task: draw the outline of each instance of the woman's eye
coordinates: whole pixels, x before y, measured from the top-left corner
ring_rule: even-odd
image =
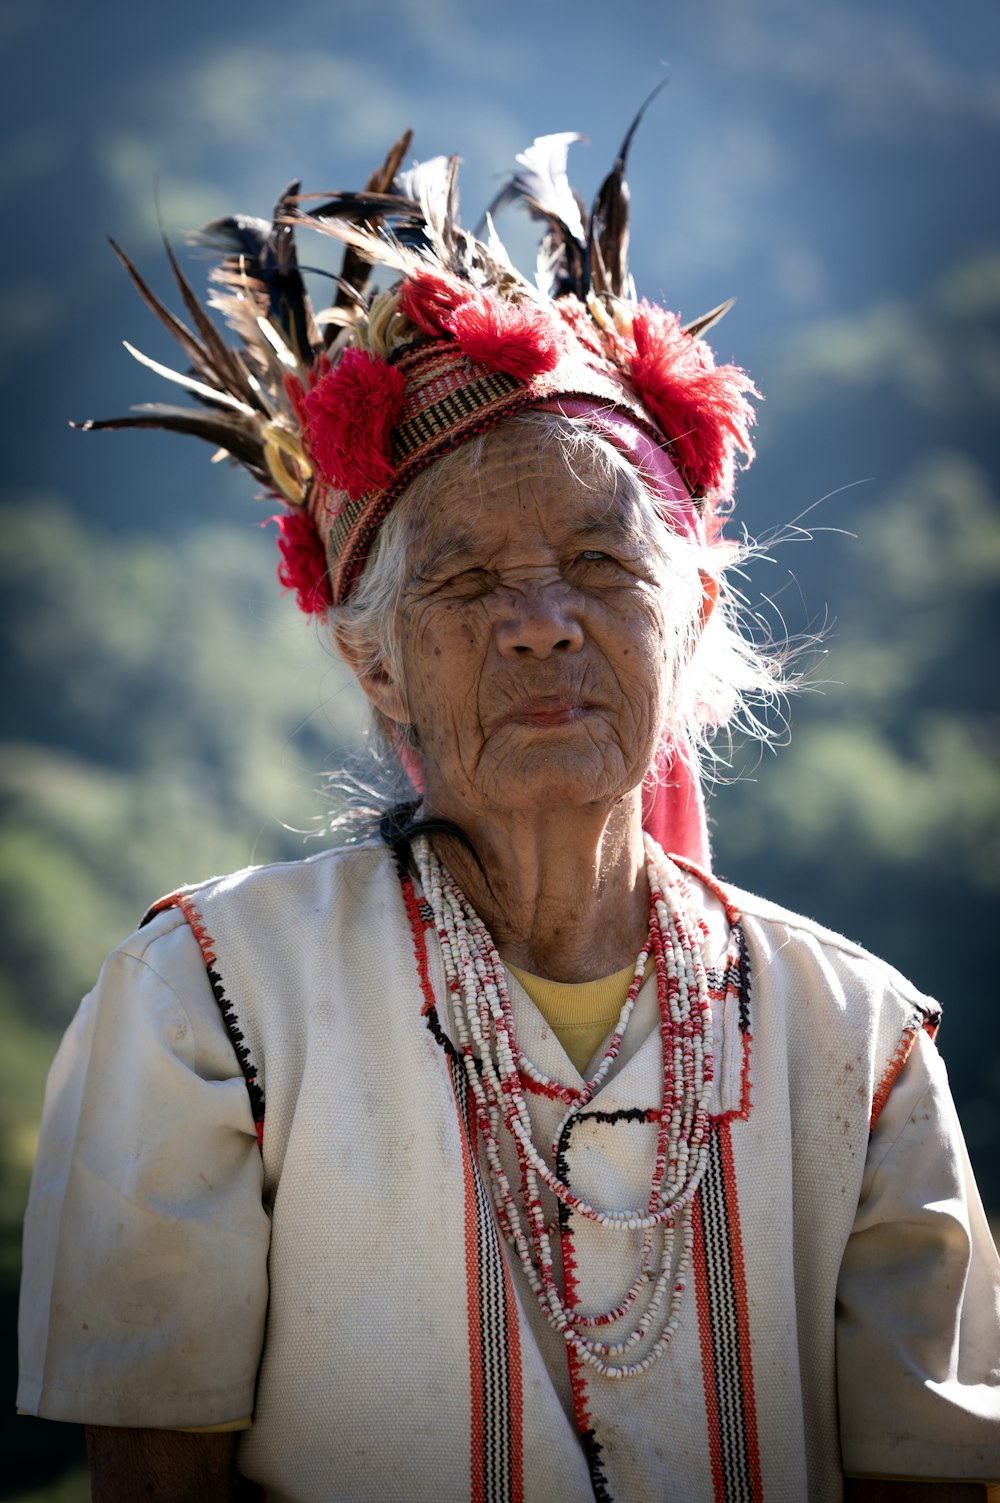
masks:
[[[582,551],[579,555],[580,560],[586,562],[611,562],[609,555],[599,550],[593,549],[588,549]]]
[[[464,598],[476,597],[488,593],[495,583],[493,575],[487,570],[478,568],[463,571],[449,579],[446,587],[449,592]]]

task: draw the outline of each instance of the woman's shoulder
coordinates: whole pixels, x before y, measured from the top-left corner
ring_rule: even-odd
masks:
[[[193,990],[192,970],[206,974],[227,1017],[231,1006],[220,999],[231,986],[243,1001],[256,995],[255,977],[281,975],[291,989],[331,955],[343,953],[356,933],[374,935],[395,932],[403,912],[394,860],[382,842],[373,842],[323,850],[302,859],[254,866],[180,887],[152,903],[135,931],[111,952],[101,975],[126,977],[137,969],[160,981],[165,990],[186,995]]]
[[[329,848],[300,859],[255,865],[181,886],[155,901],[145,914],[132,944],[140,944],[145,929],[166,912],[190,919],[191,912],[222,905],[235,909],[246,908],[249,917],[262,910],[272,916],[284,905],[321,905],[326,907],[343,890],[351,891],[382,880],[393,871],[391,856],[381,841],[374,840],[349,846]]]
[[[919,1012],[932,1030],[940,1020],[941,1007],[896,967],[860,943],[804,915],[765,898],[727,885],[726,893],[741,915],[742,925],[761,974],[779,974],[813,996],[823,990],[893,1003],[908,1013]]]

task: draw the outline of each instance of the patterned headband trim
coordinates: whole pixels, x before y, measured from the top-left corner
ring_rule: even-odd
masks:
[[[638,398],[612,379],[579,360],[564,357],[553,370],[526,380],[469,360],[457,346],[430,340],[404,353],[393,367],[405,378],[398,413],[389,435],[392,475],[387,485],[370,487],[353,499],[345,489],[316,489],[313,516],[329,562],[332,599],[337,605],[349,597],[379,529],[396,500],[414,478],[432,462],[519,411],[550,404],[557,397],[575,397],[616,410],[623,410],[658,443],[663,440]],[[336,459],[346,451],[342,432],[318,393],[304,398],[312,417],[309,430],[320,470],[324,466],[318,453],[326,442]]]
[[[566,157],[572,134],[538,138],[518,159],[519,168],[491,206],[518,202],[545,225],[534,282],[515,270],[487,214],[477,239],[457,219],[457,159],[440,158],[402,170],[409,134],[396,143],[362,192],[336,194],[307,213],[296,182],[280,197],[272,222],[238,217],[215,222],[198,238],[224,255],[211,276],[210,304],[239,336],[238,347],[228,345],[185,278],[169,245],[166,251],[193,328],[186,326],[153,294],[124,253],[117,251],[141,295],[183,347],[190,370],[176,372],[128,348],[137,359],[190,392],[199,407],[147,405],[131,416],[76,424],[85,429],[156,427],[194,434],[243,467],[285,507],[278,521],[279,578],[310,616],[349,599],[381,525],[410,481],[428,464],[516,412],[566,399],[596,404],[624,418],[675,467],[698,506],[705,535],[714,537],[732,497],[738,453],[751,462],[754,384],[734,365],[718,366],[703,336],[729,304],[684,327],[674,313],[637,299],[627,267],[628,201],[624,162],[641,109],[588,215],[567,181]],[[345,249],[334,304],[314,316],[297,260],[293,230],[301,223],[336,239]],[[367,293],[375,267],[387,268],[397,279],[387,292]]]

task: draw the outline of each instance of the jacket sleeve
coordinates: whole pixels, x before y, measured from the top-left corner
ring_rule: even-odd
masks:
[[[160,1428],[231,1422],[251,1413],[266,1314],[269,1219],[262,1203],[262,1167],[246,1085],[211,992],[197,944],[179,912],[161,914],[109,958],[61,1044],[47,1084],[42,1131],[25,1224],[20,1320],[20,1409],[42,1417],[100,1425]]]
[[[837,1332],[838,1390],[844,1470],[849,1474],[995,1480],[1000,1478],[1000,1264],[971,1170],[942,1061],[930,1039],[921,1031],[872,1132],[858,1212],[844,1255],[838,1289]]]

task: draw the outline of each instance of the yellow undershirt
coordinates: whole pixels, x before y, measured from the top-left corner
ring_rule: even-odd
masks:
[[[634,975],[634,963],[607,977],[587,983],[562,983],[533,975],[507,963],[507,967],[542,1014],[576,1069],[583,1077],[592,1058],[618,1020]],[[652,960],[645,971],[648,976]]]

